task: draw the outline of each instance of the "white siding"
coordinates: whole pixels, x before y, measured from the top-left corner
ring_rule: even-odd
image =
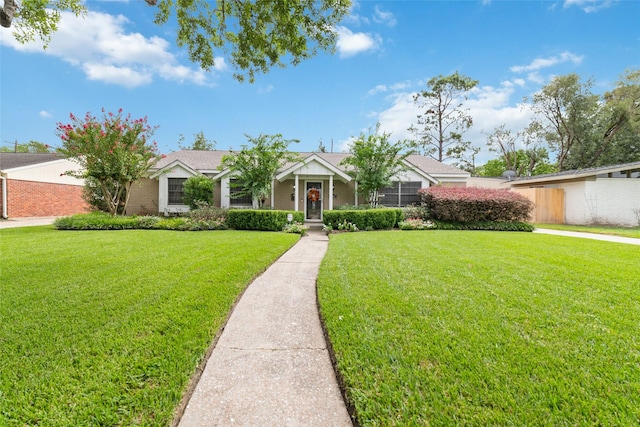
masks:
[[[623,178],[600,178],[595,180],[576,183],[568,183],[561,186],[565,188],[565,221],[569,224],[591,224],[595,223],[620,225],[625,226],[639,226],[638,213],[634,210],[640,210],[640,180]]]
[[[78,179],[64,174],[68,171],[78,171],[82,168],[76,163],[66,159],[62,159],[53,161],[11,169],[7,170],[8,178],[18,180],[71,185],[84,186],[84,179]]]

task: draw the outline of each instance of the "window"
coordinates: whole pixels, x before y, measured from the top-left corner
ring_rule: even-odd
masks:
[[[253,202],[250,195],[239,195],[244,189],[241,184],[237,179],[230,179],[230,190],[230,206],[252,206]]]
[[[405,182],[393,181],[392,186],[381,189],[379,194],[385,194],[380,200],[381,205],[392,207],[401,207],[420,203],[420,198],[418,191],[422,185],[421,181],[409,182]]]
[[[184,204],[183,199],[184,194],[183,187],[186,178],[168,178],[168,205],[180,205]]]

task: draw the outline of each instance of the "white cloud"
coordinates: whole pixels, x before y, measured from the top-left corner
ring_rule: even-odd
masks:
[[[41,41],[24,44],[17,43],[13,38],[5,35],[0,38],[0,43],[20,51],[39,53],[57,57],[83,70],[89,79],[129,87],[133,87],[150,83],[156,75],[164,79],[182,82],[188,81],[197,84],[205,84],[207,75],[204,71],[179,64],[175,56],[169,51],[170,42],[157,36],[147,37],[139,33],[129,33],[124,29],[129,20],[120,14],[116,16],[98,12],[89,12],[83,19],[68,12],[62,12],[58,30],[53,36],[47,49],[43,51],[43,45]],[[222,58],[216,58],[216,70],[223,70],[227,67]]]
[[[584,58],[584,56],[580,56],[569,52],[564,52],[558,55],[545,58],[540,58],[534,59],[529,65],[510,66],[510,71],[518,73],[523,72],[535,72],[545,68],[548,68],[563,63],[570,62],[576,65],[580,64]]]
[[[344,19],[344,22],[354,25],[369,25],[369,19],[357,13],[361,6],[359,1],[353,0],[348,14]]]
[[[374,16],[373,18],[374,22],[387,25],[391,27],[395,26],[398,23],[393,13],[381,10],[377,4],[374,9]]]
[[[589,13],[595,12],[600,10],[606,8],[610,7],[614,2],[613,0],[565,0],[564,4],[564,8],[568,8],[574,6],[581,8],[584,12]]]
[[[274,88],[274,86],[270,84],[265,87],[263,87],[259,88],[258,92],[259,94],[263,94],[270,93]]]
[[[381,40],[379,36],[366,33],[354,33],[346,27],[338,26],[336,29],[338,36],[338,40],[336,46],[341,58],[353,56],[362,52],[377,50],[381,44]]]
[[[39,116],[43,118],[51,118],[52,116],[52,114],[50,112],[43,110],[39,112]]]
[[[497,127],[503,124],[514,132],[520,131],[528,125],[532,117],[532,113],[526,106],[511,100],[515,93],[515,89],[524,84],[522,80],[504,81],[500,87],[483,86],[475,89],[469,94],[469,98],[465,103],[474,122],[473,126],[463,135],[465,139],[471,141],[474,146],[480,147],[482,151],[476,158],[476,164],[481,164],[496,156],[486,150],[486,133],[491,133]],[[381,126],[381,130],[392,134],[392,140],[411,139],[415,137],[408,129],[412,124],[417,125],[417,115],[422,112],[414,105],[413,92],[396,93],[390,98],[391,106],[377,115],[377,120]]]

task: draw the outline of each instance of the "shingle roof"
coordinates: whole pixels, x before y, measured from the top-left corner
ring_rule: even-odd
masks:
[[[178,160],[193,169],[202,171],[205,170],[218,170],[222,162],[222,156],[233,153],[234,152],[226,150],[200,151],[196,150],[181,150],[169,154],[155,165],[154,170],[159,170]],[[443,175],[459,175],[468,176],[468,173],[453,166],[447,165],[425,156],[417,155],[410,155],[407,159],[410,163],[428,174]],[[342,170],[347,169],[339,163],[350,153],[328,153],[318,152],[314,153],[308,152],[300,152],[299,155],[303,159],[314,154]],[[285,165],[284,169],[292,165]]]
[[[4,152],[0,152],[0,170],[6,170],[48,162],[60,160],[62,158],[53,153],[24,153]]]
[[[577,178],[602,174],[613,173],[623,171],[640,169],[640,162],[631,162],[633,163],[628,163],[598,167],[563,171],[552,174],[538,175],[526,177],[519,177],[513,180],[512,184],[536,182]]]

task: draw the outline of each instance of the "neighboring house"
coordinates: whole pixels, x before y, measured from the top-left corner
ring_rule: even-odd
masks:
[[[505,187],[522,193],[538,204],[536,210],[545,210],[551,214],[555,211],[560,211],[558,222],[569,224],[605,224],[625,226],[640,226],[640,162],[586,169],[566,171],[553,174],[516,178],[511,182],[504,181]],[[539,222],[546,222],[545,218],[539,218]],[[560,197],[556,197],[553,193],[559,193]]]
[[[82,196],[84,180],[64,175],[66,171],[79,169],[77,164],[50,153],[22,153],[0,152],[0,196],[2,207],[2,218],[50,216],[61,216],[85,212],[90,209]]]
[[[238,190],[234,185],[234,174],[226,169],[221,169],[222,157],[233,152],[225,151],[205,151],[183,150],[169,154],[154,166],[148,177],[133,185],[127,210],[128,214],[169,214],[185,212],[190,208],[182,203],[182,187],[185,180],[191,176],[206,175],[214,180],[214,204],[219,207],[253,207],[256,203],[249,198],[233,196]],[[301,160],[284,166],[277,174],[270,199],[264,204],[276,209],[304,211],[306,220],[321,220],[323,211],[346,204],[355,205],[366,203],[362,196],[357,194],[357,184],[340,163],[349,153],[320,153],[299,153]],[[394,178],[392,186],[383,190],[380,203],[386,206],[404,206],[419,202],[418,190],[435,184],[465,186],[469,173],[424,156],[410,155],[405,162],[408,169]]]

